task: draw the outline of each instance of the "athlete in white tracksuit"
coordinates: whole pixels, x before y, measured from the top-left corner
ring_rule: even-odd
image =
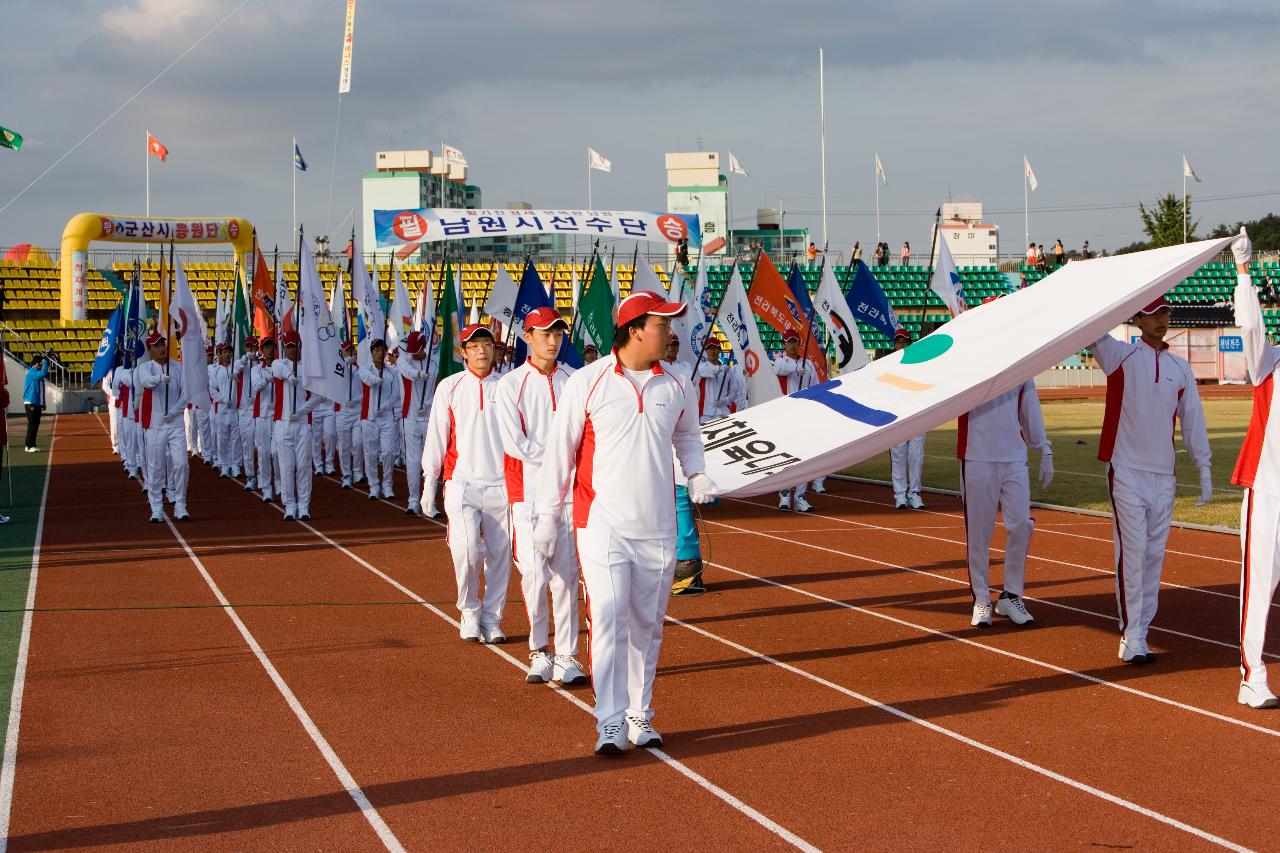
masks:
[[[237,416],[238,437],[244,474],[246,478],[245,491],[251,491],[257,487],[255,460],[255,433],[252,400],[252,369],[259,359],[259,343],[256,337],[249,335],[242,341],[246,351],[233,365],[234,379],[234,406]]]
[[[428,497],[425,511],[422,505],[422,469],[421,462],[432,403],[433,389],[430,384],[438,371],[438,359],[429,358],[426,336],[422,332],[414,331],[406,338],[405,349],[396,366],[401,378],[400,411],[405,447],[405,471],[409,497],[406,511],[410,514],[425,512],[430,518],[436,515],[434,490]]]
[[[363,478],[364,462],[364,451],[360,416],[363,399],[363,384],[358,375],[358,370],[355,366],[356,358],[356,346],[354,341],[348,340],[342,344],[342,355],[347,366],[346,372],[347,380],[345,398],[338,400],[335,421],[339,465],[342,477],[342,488],[347,489]]]
[[[386,343],[376,338],[370,345],[372,363],[359,369],[359,378],[362,384],[361,427],[364,444],[365,470],[369,483],[371,501],[381,496],[389,500],[394,498],[393,478],[397,433],[395,413],[399,400],[400,374],[394,366],[386,364]]]
[[[260,343],[261,359],[254,363],[250,372],[250,390],[252,395],[248,406],[253,422],[253,445],[256,451],[256,464],[257,482],[264,502],[270,502],[279,483],[279,475],[273,448],[273,438],[275,387],[272,365],[275,360],[275,340],[266,336]]]
[[[694,387],[699,403],[699,422],[706,423],[723,417],[746,408],[745,387],[739,366],[721,362],[722,350],[718,339],[709,338],[705,346],[706,358],[697,365]]]
[[[211,405],[193,409],[197,431],[197,442],[195,446],[205,464],[214,465],[216,450]],[[205,347],[206,359],[206,366],[211,370],[215,357],[215,350],[211,344]]]
[[[500,623],[505,605],[511,560],[509,510],[504,482],[502,442],[497,418],[498,375],[492,372],[493,336],[487,328],[475,323],[464,328],[460,336],[467,369],[440,380],[436,390],[422,460],[425,489],[433,494],[437,480],[443,483],[444,509],[448,517],[448,543],[454,565],[458,591],[457,606],[461,616],[460,636],[466,641],[505,642]],[[482,574],[485,586],[483,599],[478,596]]]
[[[113,370],[112,379],[114,403],[120,422],[120,448],[123,467],[130,479],[136,479],[142,465],[140,449],[140,437],[135,416],[135,392],[133,386],[135,369],[122,366]]]
[[[312,491],[313,471],[311,455],[311,410],[315,404],[309,392],[305,390],[300,381],[298,361],[299,344],[297,332],[287,332],[282,336],[285,357],[272,363],[275,399],[273,433],[280,468],[281,496],[285,506],[284,518],[288,520],[309,518],[309,505]]]
[[[165,489],[173,506],[175,519],[184,520],[189,517],[186,502],[189,471],[183,415],[187,401],[183,386],[181,365],[169,361],[166,339],[154,332],[147,336],[146,342],[151,361],[141,363],[136,369],[135,380],[141,391],[139,404],[140,422],[143,431],[146,456],[146,486],[153,522],[163,521],[163,503]]]
[[[529,623],[530,666],[525,681],[539,683],[555,680],[571,684],[586,680],[576,659],[579,629],[578,609],[578,574],[569,503],[562,508],[553,555],[548,559],[533,546],[532,535],[539,475],[551,424],[573,368],[556,361],[567,325],[553,308],[540,308],[529,312],[524,319],[525,337],[531,354],[526,362],[503,376],[498,388],[497,410],[504,452],[506,489],[511,508],[514,559],[521,576],[521,586]],[[549,621],[554,613],[555,641],[552,655],[548,653]]]
[[[691,501],[702,504],[715,498],[715,487],[705,473],[694,389],[660,365],[670,334],[670,318],[684,312],[683,303],[668,303],[652,291],[635,291],[618,306],[615,352],[576,372],[565,385],[543,459],[535,502],[537,513],[533,535],[535,547],[546,556],[554,557],[564,505],[572,488],[572,513],[580,564],[587,595],[598,754],[619,753],[629,745],[659,746],[662,738],[652,727],[652,692],[676,560],[676,522],[673,447],[687,476]]]
[[[337,408],[334,402],[326,399],[319,399],[316,404],[313,414],[313,463],[316,475],[333,474],[335,470],[336,442],[336,422],[334,416]]]
[[[789,330],[783,333],[784,353],[775,359],[774,366],[782,386],[783,394],[788,395],[818,384],[819,379],[816,367],[811,359],[801,354],[801,342],[798,333],[793,330]],[[779,509],[791,509],[798,512],[807,512],[812,509],[805,496],[810,484],[806,482],[793,489],[779,492]],[[818,478],[814,483],[816,491],[824,491],[821,485],[824,478]]]
[[[1004,556],[1003,589],[994,611],[1021,625],[1034,622],[1022,601],[1026,563],[1034,522],[1030,514],[1030,493],[1027,466],[1027,446],[1040,453],[1040,482],[1045,489],[1053,477],[1052,452],[1045,430],[1039,400],[1033,379],[1023,384],[975,408],[958,419],[957,458],[961,460],[961,486],[967,542],[969,578],[973,598],[972,625],[989,628],[992,621],[992,607],[988,582],[990,549],[997,513],[1001,515],[1007,535]]]
[[[899,509],[911,508],[918,509],[925,508],[920,494],[925,444],[925,435],[919,435],[895,446],[890,450],[892,487],[894,492],[895,506]],[[898,329],[893,340],[895,350],[902,350],[911,343],[911,333],[904,329]]]
[[[1107,378],[1107,397],[1098,455],[1106,464],[1107,483],[1112,503],[1117,595],[1121,633],[1119,656],[1127,663],[1145,663],[1155,659],[1147,647],[1147,632],[1156,612],[1164,553],[1172,517],[1176,482],[1174,432],[1177,419],[1182,421],[1182,444],[1199,470],[1202,503],[1211,498],[1210,451],[1202,407],[1189,362],[1168,352],[1164,339],[1172,312],[1163,296],[1137,314],[1133,320],[1143,335],[1135,343],[1124,343],[1107,334],[1089,347]]]
[[[231,360],[231,352],[228,344],[220,343],[217,347],[217,363],[209,369],[209,390],[212,404],[211,415],[216,444],[215,463],[222,477],[238,476],[240,463],[238,413],[234,406],[235,384],[235,372]]]
[[[1267,343],[1265,325],[1257,293],[1250,276],[1251,245],[1243,229],[1232,247],[1237,265],[1238,281],[1234,296],[1235,320],[1241,331],[1248,376],[1254,390],[1253,416],[1231,481],[1245,489],[1240,522],[1242,554],[1240,613],[1241,682],[1237,702],[1256,708],[1276,708],[1280,702],[1269,689],[1263,653],[1272,600],[1280,577],[1280,416],[1270,417],[1275,408],[1276,370],[1280,363],[1280,349]]]
[[[110,444],[114,454],[120,455],[119,438],[119,418],[115,403],[115,393],[112,383],[113,370],[109,370],[102,378],[100,382],[100,388],[105,394],[108,418]]]

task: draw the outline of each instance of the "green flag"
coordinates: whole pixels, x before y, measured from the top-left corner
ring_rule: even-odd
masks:
[[[233,326],[233,333],[231,338],[235,343],[235,356],[237,360],[243,352],[243,344],[244,338],[251,334],[250,320],[245,286],[242,280],[237,280],[235,288],[234,306],[231,315],[231,322]]]
[[[22,147],[23,141],[23,137],[16,132],[0,126],[0,147],[11,148],[9,149],[18,150]]]
[[[128,294],[129,285],[121,279],[119,275],[109,268],[103,268],[96,270],[108,284],[114,289],[122,295]]]
[[[459,312],[457,295],[450,278],[447,264],[441,296],[437,303],[437,315],[440,325],[440,351],[438,381],[463,370],[464,366],[460,356],[460,327],[458,323]]]
[[[578,318],[572,331],[571,340],[580,353],[586,343],[593,343],[601,353],[607,353],[611,348],[613,339],[614,299],[612,288],[601,261],[597,256],[592,277],[580,297],[578,305]]]

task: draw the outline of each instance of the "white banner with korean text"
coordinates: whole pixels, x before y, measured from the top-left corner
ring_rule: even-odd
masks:
[[[524,234],[553,233],[592,237],[607,237],[676,244],[685,239],[692,249],[701,246],[701,231],[698,215],[656,212],[577,210],[465,209],[424,209],[374,210],[375,233],[378,248],[396,247],[448,240]]]

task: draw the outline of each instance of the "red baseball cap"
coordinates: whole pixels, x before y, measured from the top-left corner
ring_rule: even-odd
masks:
[[[524,321],[524,329],[529,330],[550,330],[558,324],[567,331],[568,325],[555,309],[546,306],[530,310],[526,315]]]
[[[687,309],[687,304],[680,302],[667,302],[658,294],[652,291],[642,290],[634,292],[620,303],[618,309],[615,327],[621,327],[642,316],[650,314],[668,317],[681,316]]]
[[[340,345],[341,349],[348,350],[352,350],[356,349],[356,344],[354,340],[350,338],[347,338],[342,341]]]
[[[158,332],[154,330],[145,337],[145,345],[148,347],[155,346],[165,342],[166,338]]]
[[[1162,295],[1151,303],[1137,312],[1138,314],[1147,315],[1153,314],[1162,309],[1167,309],[1172,310],[1172,307],[1164,295]]]
[[[1000,294],[993,294],[983,299],[980,304],[984,305],[995,301],[1000,298]]]
[[[410,333],[405,341],[404,348],[407,353],[412,354],[422,351],[425,347],[426,342],[425,335],[420,331],[415,330]]]
[[[495,340],[492,331],[484,324],[477,323],[471,324],[463,328],[460,334],[460,342],[464,344],[468,342],[474,337],[481,335],[488,336],[491,340]]]
[[[231,349],[230,345],[226,342],[220,342],[215,345],[215,350],[219,352],[229,350]]]
[[[370,342],[370,349],[377,347],[382,347],[384,350],[388,348],[385,339],[381,338],[373,338]]]
[[[296,345],[294,346],[300,345],[300,338],[297,332],[291,330],[284,332],[281,336],[281,341],[283,346]]]
[[[800,337],[797,331],[789,328],[780,335],[783,342],[793,341],[800,342]]]
[[[256,346],[259,345],[259,341],[257,337],[252,335],[248,335],[243,339],[243,344],[247,346],[252,345]]]
[[[722,349],[722,345],[720,339],[713,336],[709,336],[704,343],[704,349]]]
[[[894,340],[903,339],[910,341],[912,337],[911,333],[903,327],[899,327],[894,334]]]
[[[263,337],[260,341],[260,347],[270,345],[274,346],[275,342],[274,338],[268,335]]]

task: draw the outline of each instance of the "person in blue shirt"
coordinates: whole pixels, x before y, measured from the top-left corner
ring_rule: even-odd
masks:
[[[38,451],[37,438],[40,420],[46,405],[45,386],[45,378],[48,373],[47,359],[41,354],[34,358],[31,366],[26,372],[24,382],[24,403],[27,419],[27,428],[25,446],[25,452],[33,453]]]

